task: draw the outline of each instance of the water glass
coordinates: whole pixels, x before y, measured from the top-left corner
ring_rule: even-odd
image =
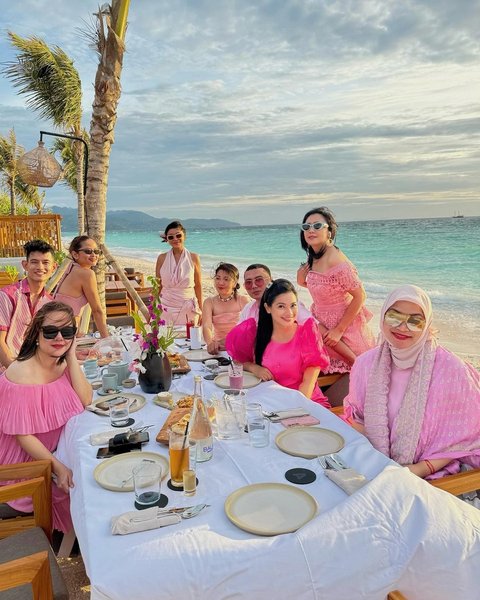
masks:
[[[262,416],[253,415],[251,416],[247,415],[248,419],[248,423],[247,424],[250,444],[257,448],[269,446],[269,435],[270,421]]]
[[[217,429],[217,438],[225,440],[238,439],[243,435],[246,423],[246,411],[245,394],[244,390],[226,389],[221,399],[214,398],[215,414],[215,418]]]
[[[84,361],[83,366],[84,373],[87,379],[94,379],[97,377],[98,371],[98,363],[97,359],[88,359]]]
[[[135,499],[138,504],[145,506],[151,506],[157,503],[160,498],[161,486],[161,481],[163,474],[162,467],[159,463],[146,459],[132,469],[135,495]]]
[[[125,427],[129,422],[130,416],[129,412],[130,400],[125,398],[118,398],[117,400],[113,400],[109,404],[110,423],[114,427]]]

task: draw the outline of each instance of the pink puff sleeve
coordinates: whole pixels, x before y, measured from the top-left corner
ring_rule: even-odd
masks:
[[[322,370],[328,367],[330,363],[329,357],[318,331],[318,327],[314,319],[312,318],[306,320],[303,324],[297,326],[302,329],[300,333],[302,364],[304,370],[310,366],[318,367]]]
[[[254,362],[254,350],[257,327],[255,319],[251,318],[240,323],[231,330],[227,335],[225,343],[226,350],[233,359],[242,363],[249,362]]]

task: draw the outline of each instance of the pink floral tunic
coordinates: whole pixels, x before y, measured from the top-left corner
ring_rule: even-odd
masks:
[[[306,369],[311,366],[323,369],[329,365],[329,358],[318,335],[318,331],[314,319],[310,318],[304,324],[298,324],[295,334],[289,342],[281,343],[270,341],[265,350],[262,361],[262,366],[268,369],[276,382],[285,387],[298,390],[303,380],[303,375]],[[226,339],[226,349],[232,358],[241,362],[254,362],[254,351],[257,326],[256,320],[252,318],[242,322],[230,331]],[[329,403],[316,383],[311,400],[330,408]]]
[[[306,278],[306,283],[313,300],[311,311],[314,317],[329,330],[335,328],[339,323],[351,301],[353,297],[348,292],[362,286],[356,268],[348,261],[339,264],[322,273],[314,271],[309,271]],[[368,324],[373,315],[364,305],[360,312],[343,334],[342,339],[357,356],[375,346],[375,339]],[[330,366],[323,373],[345,373],[350,371],[350,365],[332,349],[327,347],[327,351],[330,356]]]

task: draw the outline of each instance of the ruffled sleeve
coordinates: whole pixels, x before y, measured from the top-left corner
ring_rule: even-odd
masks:
[[[231,330],[226,337],[225,346],[228,353],[233,359],[242,363],[249,362],[254,362],[254,349],[257,327],[256,320],[252,318],[240,323]]]
[[[342,279],[342,283],[345,289],[350,290],[354,290],[362,286],[362,283],[358,275],[358,271],[354,265],[348,261],[342,263],[342,274],[341,272]]]
[[[18,384],[10,382],[5,375],[0,376],[0,432],[7,435],[25,435],[50,432],[63,426],[72,417],[82,412],[84,408],[78,396],[72,387],[65,373],[59,379],[47,384]]]
[[[329,357],[318,331],[318,327],[314,319],[310,318],[301,325],[299,325],[300,330],[301,350],[303,370],[311,366],[318,367],[322,370],[326,369],[330,363]]]

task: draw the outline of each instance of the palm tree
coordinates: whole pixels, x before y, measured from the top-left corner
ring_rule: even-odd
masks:
[[[105,3],[96,15],[97,19],[95,30],[89,35],[99,56],[99,62],[95,82],[95,95],[93,104],[91,121],[86,205],[89,222],[89,235],[96,240],[99,245],[105,242],[106,211],[106,198],[108,182],[108,175],[111,147],[114,141],[114,129],[117,117],[117,108],[121,93],[120,78],[125,47],[124,42],[126,23],[130,0],[111,0],[111,6]],[[104,297],[105,262],[101,259],[97,273],[97,278],[100,295]]]
[[[10,79],[15,87],[19,89],[19,94],[24,94],[27,98],[26,103],[28,107],[38,112],[42,118],[51,120],[55,126],[72,135],[81,137],[82,129],[81,125],[82,109],[81,103],[82,97],[81,82],[78,73],[71,60],[62,49],[56,46],[50,47],[41,39],[37,37],[23,38],[12,32],[8,32],[12,45],[18,49],[17,60],[7,63],[3,71],[6,77]],[[76,162],[76,190],[78,201],[78,222],[79,234],[85,231],[84,218],[83,169],[83,144],[75,141],[74,150]]]
[[[37,208],[37,212],[43,212],[43,205],[44,193],[40,194],[37,186],[25,184],[18,173],[17,164],[18,159],[23,155],[25,151],[23,147],[17,144],[16,137],[14,129],[11,129],[6,137],[0,135],[0,173],[2,177],[3,186],[7,189],[8,196],[10,201],[9,214],[14,215],[18,212],[21,214],[29,214],[29,207]],[[2,214],[4,214],[5,208],[5,197],[3,194],[2,205]]]

